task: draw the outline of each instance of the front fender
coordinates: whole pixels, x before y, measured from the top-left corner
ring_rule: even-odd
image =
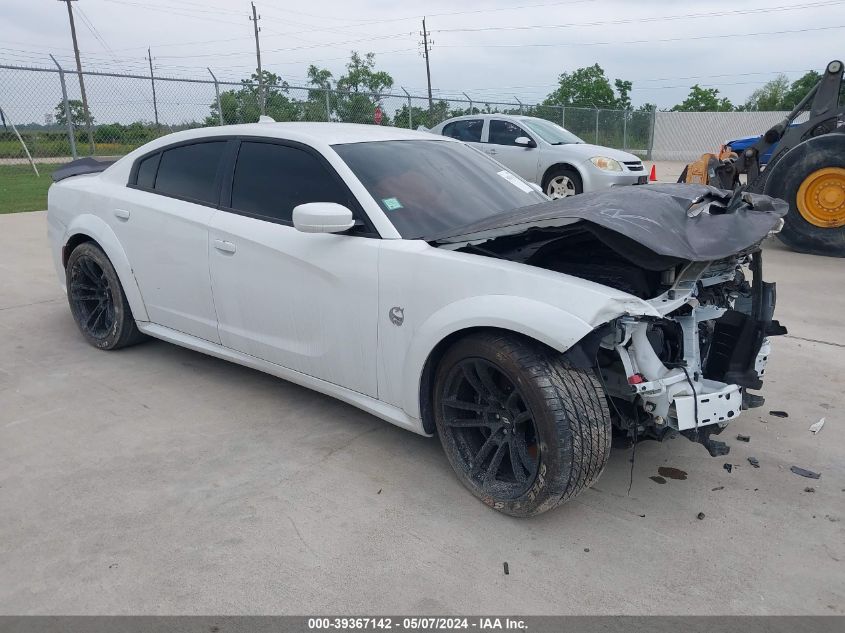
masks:
[[[75,216],[66,229],[62,241],[63,247],[75,235],[85,235],[96,241],[106,254],[111,262],[120,280],[123,290],[131,309],[132,314],[136,321],[150,321],[139,288],[127,256],[114,231],[99,217],[93,214],[88,213]]]
[[[403,381],[402,407],[408,415],[417,418],[421,418],[419,395],[424,366],[433,349],[447,337],[462,330],[481,327],[495,328],[515,332],[539,341],[563,353],[594,329],[592,325],[563,310],[539,301],[509,295],[489,295],[468,298],[453,302],[432,313],[416,330],[404,364],[403,374],[407,379]]]

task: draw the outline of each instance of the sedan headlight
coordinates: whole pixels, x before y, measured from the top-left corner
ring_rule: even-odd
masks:
[[[598,156],[590,159],[594,166],[603,171],[622,171],[622,167],[618,161],[607,157]]]

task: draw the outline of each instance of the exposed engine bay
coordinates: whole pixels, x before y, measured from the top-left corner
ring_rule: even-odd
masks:
[[[680,190],[668,186],[670,201],[662,187],[656,190],[661,207],[656,213],[647,207],[631,211],[630,197],[624,208],[598,209],[572,217],[549,218],[549,207],[564,200],[542,205],[542,220],[514,224],[499,230],[485,226],[437,244],[476,254],[506,259],[574,276],[631,294],[651,305],[662,317],[623,315],[598,328],[567,353],[574,363],[596,369],[611,401],[614,425],[634,438],[643,435],[659,438],[673,429],[703,443],[714,455],[716,450],[708,436],[721,430],[745,408],[762,405],[762,398],[747,392],[761,388],[770,349],[769,337],[787,332],[773,317],[776,298],[775,284],[763,281],[761,240],[780,228],[787,205],[763,196],[739,198],[709,187]],[[708,231],[711,217],[718,221],[716,242]],[[743,220],[737,210],[751,218]]]

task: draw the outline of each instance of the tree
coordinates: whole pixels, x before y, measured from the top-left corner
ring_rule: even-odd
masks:
[[[380,103],[381,95],[387,90],[393,86],[394,80],[388,72],[375,70],[375,64],[374,53],[367,53],[362,57],[357,51],[352,51],[350,60],[346,66],[347,72],[337,80],[336,86],[338,91],[335,107],[338,119],[344,122],[367,123],[373,123],[376,106]],[[390,125],[388,114],[382,113],[382,125]]]
[[[333,75],[329,70],[312,65],[308,69],[308,91],[306,100],[296,99],[290,96],[290,86],[277,75],[264,69],[262,75],[264,89],[266,114],[277,121],[324,121],[329,119],[347,122],[373,123],[376,106],[380,103],[381,95],[393,85],[393,79],[387,72],[375,70],[374,53],[368,53],[363,56],[353,51],[345,73],[332,87]],[[253,73],[249,80],[242,80],[240,88],[220,92],[220,108],[223,113],[223,121],[228,124],[257,121],[260,114],[257,73]],[[209,105],[210,112],[204,121],[205,125],[219,125],[218,105],[216,100]],[[390,125],[390,120],[387,114],[382,112],[382,125]],[[330,91],[327,105],[326,92]]]
[[[696,83],[691,89],[689,94],[685,100],[680,104],[674,106],[671,111],[690,112],[702,112],[731,111],[735,108],[727,98],[718,98],[719,90],[715,88],[703,88]]]
[[[70,99],[68,103],[70,113],[71,121],[74,127],[81,127],[85,125],[85,119],[84,108],[81,100]],[[55,108],[55,119],[57,124],[62,125],[66,125],[67,119],[65,112],[64,101],[60,101]],[[91,123],[93,126],[94,120],[92,115]]]
[[[355,92],[366,91],[379,94],[392,87],[394,83],[392,76],[385,71],[375,71],[375,53],[366,53],[363,57],[357,52],[352,50],[350,60],[346,66],[348,72],[337,80],[337,89]]]
[[[256,122],[260,115],[260,109],[258,85],[258,72],[252,74],[248,80],[241,80],[241,89],[233,89],[220,93],[220,101],[225,124]],[[288,97],[289,85],[277,75],[264,69],[262,75],[264,85],[265,105],[266,114],[277,121],[295,121],[301,119],[301,103]],[[219,123],[219,118],[216,101],[210,105],[211,112],[205,121],[205,125],[215,125]]]
[[[786,75],[781,74],[753,92],[741,109],[748,111],[775,111],[784,109],[785,97],[789,90],[789,81]]]
[[[333,74],[327,69],[321,69],[312,64],[310,65],[307,71],[307,75],[309,80],[309,84],[320,89],[330,89],[332,84]]]
[[[615,89],[619,96],[616,102],[616,106],[624,110],[630,110],[632,105],[630,97],[630,93],[632,90],[632,83],[631,81],[616,79],[614,82]]]
[[[307,69],[308,83],[314,89],[309,89],[307,101],[302,104],[302,116],[305,121],[323,121],[330,120],[330,115],[334,107],[335,99],[330,91],[328,100],[326,92],[331,90],[333,76],[330,70],[319,68],[313,64]]]
[[[625,108],[630,107],[630,99],[629,94],[632,88],[632,82],[617,79],[614,84],[619,94],[619,98],[615,95],[614,90],[600,65],[596,63],[592,66],[579,68],[571,73],[563,73],[558,76],[558,88],[545,98],[544,105],[559,105],[577,107],[600,108]]]
[[[821,75],[817,72],[812,70],[793,82],[784,96],[781,105],[783,110],[792,110],[817,83],[821,79]]]

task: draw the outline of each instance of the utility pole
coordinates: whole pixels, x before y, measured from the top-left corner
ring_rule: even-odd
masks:
[[[95,152],[91,122],[84,82],[80,54],[78,46],[73,13],[71,2],[76,0],[58,0],[66,3],[67,7],[74,50],[81,95],[84,116],[86,124],[88,138],[91,155]]]
[[[153,70],[151,51],[148,46],[148,54],[147,58],[149,62],[150,74],[151,81],[152,87],[152,91],[154,111],[154,115],[156,128],[158,131],[159,125],[159,120],[157,108],[156,88],[155,84],[155,80]]]
[[[429,40],[429,32],[427,31],[425,17],[422,18],[422,29],[421,35],[423,39],[422,43],[424,51],[424,55],[426,66],[428,92],[429,110],[430,116],[433,111],[433,104],[431,84],[431,80],[429,58],[430,54],[429,47],[434,42]],[[430,124],[435,123],[430,121]]]
[[[258,21],[261,16],[256,14],[256,8],[254,2],[252,2],[252,15],[251,19],[254,25],[254,31],[256,50],[259,89],[259,103],[260,113],[262,116],[266,114],[265,107],[264,86],[264,82],[261,63],[261,59],[259,39],[259,32]]]

